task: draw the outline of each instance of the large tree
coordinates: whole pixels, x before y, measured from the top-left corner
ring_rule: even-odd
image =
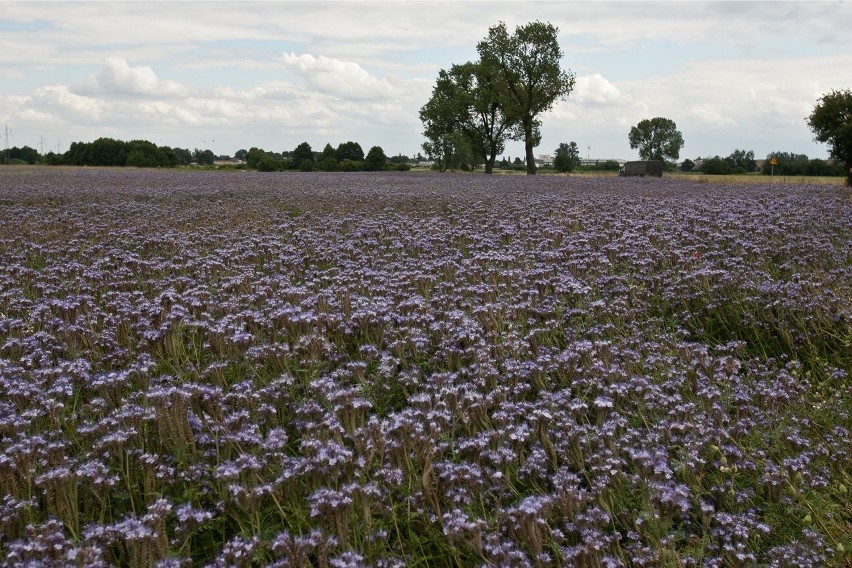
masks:
[[[639,149],[640,157],[645,160],[673,161],[679,159],[679,153],[684,144],[684,140],[674,121],[661,117],[643,120],[631,129],[628,136],[631,149]]]
[[[551,108],[555,102],[568,96],[573,89],[575,82],[575,74],[561,70],[560,63],[562,52],[557,41],[558,29],[551,24],[536,21],[516,28],[514,33],[510,35],[504,22],[489,28],[488,36],[476,46],[482,62],[496,67],[500,71],[502,82],[500,105],[503,111],[510,120],[518,124],[523,134],[526,155],[527,173],[533,176],[536,172],[533,148],[540,143],[540,115]]]
[[[469,62],[461,65],[453,65],[449,71],[441,70],[429,101],[420,109],[420,118],[425,127],[424,134],[432,145],[440,145],[443,137],[454,132],[460,132],[469,139],[471,150],[484,160],[486,173],[491,174],[497,156],[505,150],[505,140],[518,138],[518,131],[515,122],[506,115],[501,106],[500,91],[503,87],[502,74],[495,65],[483,62]]]
[[[816,141],[829,144],[830,157],[842,165],[847,175],[847,184],[852,186],[852,92],[848,89],[841,91],[832,91],[822,96],[808,119],[808,124],[814,133]]]

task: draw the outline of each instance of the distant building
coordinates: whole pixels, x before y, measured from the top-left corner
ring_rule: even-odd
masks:
[[[619,166],[623,166],[628,160],[614,158],[602,159],[580,158],[580,166],[596,166],[602,164],[606,162],[618,162]]]

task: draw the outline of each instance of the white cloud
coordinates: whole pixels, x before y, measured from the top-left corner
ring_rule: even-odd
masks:
[[[89,77],[81,84],[74,87],[74,92],[85,95],[98,94],[144,96],[167,97],[184,97],[188,95],[188,91],[185,87],[174,81],[159,79],[152,68],[148,66],[130,66],[124,58],[112,56],[106,59],[98,75]]]
[[[39,111],[48,112],[62,119],[72,123],[78,121],[85,123],[95,123],[102,120],[107,111],[107,104],[102,100],[77,94],[70,91],[66,85],[47,85],[35,91],[31,99],[31,109]]]
[[[570,96],[575,101],[581,104],[609,105],[618,104],[623,104],[629,102],[629,97],[623,95],[619,89],[599,73],[577,77],[574,89]]]
[[[395,89],[388,80],[376,78],[355,62],[344,61],[324,56],[315,57],[309,54],[297,55],[293,53],[283,53],[283,60],[285,65],[305,78],[312,88],[327,94],[346,99],[386,99],[393,96]]]

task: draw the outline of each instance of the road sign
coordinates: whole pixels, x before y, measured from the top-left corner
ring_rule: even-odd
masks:
[[[770,164],[773,166],[777,165],[778,164],[777,159],[773,156],[770,160]]]

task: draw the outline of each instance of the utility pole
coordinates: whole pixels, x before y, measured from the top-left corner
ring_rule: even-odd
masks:
[[[44,139],[43,135],[41,136],[40,137],[40,143],[39,141],[40,149],[40,154],[43,155],[44,153]]]
[[[6,160],[7,165],[10,161],[9,154],[9,139],[10,135],[12,135],[11,131],[8,127],[8,123],[4,123],[5,148]]]

